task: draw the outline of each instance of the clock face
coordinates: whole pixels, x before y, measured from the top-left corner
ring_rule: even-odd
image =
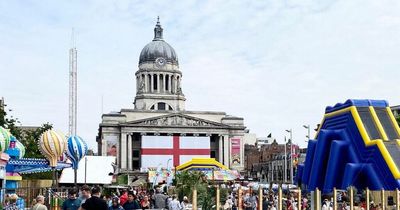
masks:
[[[157,58],[155,61],[155,62],[158,67],[161,67],[165,65],[166,64],[166,60],[164,58],[160,57],[161,58]]]

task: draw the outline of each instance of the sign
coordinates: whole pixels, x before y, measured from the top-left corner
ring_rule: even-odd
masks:
[[[233,137],[235,138],[231,138],[231,166],[240,166],[241,164],[241,139],[238,137]]]

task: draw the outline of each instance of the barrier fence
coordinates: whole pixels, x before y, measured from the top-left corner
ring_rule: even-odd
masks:
[[[68,190],[71,188],[46,188],[26,187],[21,188],[13,189],[0,188],[1,196],[3,204],[7,203],[8,195],[9,195],[14,193],[18,195],[17,206],[21,209],[30,209],[34,205],[34,201],[37,196],[41,195],[45,197],[45,204],[49,210],[60,210],[62,206],[63,201],[68,198]]]
[[[291,204],[293,206],[289,209],[305,210],[321,210],[324,204],[330,209],[338,210],[345,209],[355,210],[360,209],[371,210],[375,209],[384,210],[400,210],[400,192],[397,188],[395,191],[387,191],[383,190],[377,191],[372,191],[368,189],[362,190],[357,190],[351,187],[346,190],[339,190],[335,189],[331,192],[327,194],[323,194],[317,189],[310,193],[306,193],[299,188],[285,189],[279,187],[276,189],[269,189],[260,187],[256,190],[249,189],[239,187],[236,193],[236,205],[238,210],[245,210],[244,203],[244,196],[248,193],[257,195],[257,210],[269,209],[268,205],[273,206],[279,210],[287,210]],[[61,209],[62,203],[67,197],[69,188],[36,188],[26,187],[15,189],[0,189],[3,199],[2,203],[5,203],[8,195],[15,192],[19,197],[18,206],[22,209],[30,209],[33,204],[33,200],[39,195],[45,196],[45,203],[49,210],[57,210]],[[227,209],[225,203],[221,202],[228,194],[225,195],[221,194],[220,186],[216,185],[216,195],[213,201],[214,204],[212,209]],[[199,209],[197,191],[195,188],[192,194],[192,203],[193,209]]]

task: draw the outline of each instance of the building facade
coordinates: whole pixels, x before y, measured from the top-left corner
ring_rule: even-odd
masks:
[[[141,50],[138,68],[135,75],[136,85],[136,95],[134,101],[134,108],[128,109],[122,109],[118,112],[102,115],[102,121],[99,126],[99,133],[97,138],[99,155],[113,155],[117,157],[117,164],[120,171],[132,171],[149,167],[169,167],[176,166],[193,157],[212,157],[230,168],[242,170],[244,166],[244,142],[245,127],[243,118],[228,115],[224,112],[204,111],[189,111],[185,109],[185,98],[182,85],[182,72],[179,67],[178,57],[175,51],[163,38],[163,28],[158,20],[154,30],[154,39]]]
[[[245,145],[245,165],[246,175],[250,178],[256,179],[264,183],[290,183],[290,164],[293,160],[293,168],[294,178],[296,174],[297,164],[304,162],[305,158],[306,149],[300,149],[297,145],[293,145],[293,156],[292,154],[293,159],[290,159],[290,143],[284,144],[278,144],[275,139],[269,144],[264,144],[257,148],[255,145]],[[286,151],[284,150],[286,145]]]

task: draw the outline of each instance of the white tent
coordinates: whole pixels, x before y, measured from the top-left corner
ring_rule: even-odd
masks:
[[[77,184],[85,184],[83,183],[91,184],[111,184],[113,176],[108,174],[115,172],[114,171],[112,164],[116,162],[116,158],[112,156],[85,156],[79,163],[77,174]],[[74,171],[71,167],[63,170],[58,183],[74,183]],[[86,164],[86,169],[85,167]],[[85,181],[86,178],[86,183]]]

